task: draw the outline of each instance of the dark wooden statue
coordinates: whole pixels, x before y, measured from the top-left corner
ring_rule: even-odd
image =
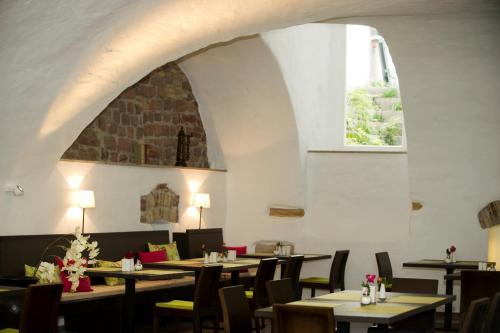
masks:
[[[175,166],[181,166],[186,167],[187,165],[187,161],[189,160],[190,156],[190,141],[191,135],[186,135],[182,126],[178,134],[178,140],[176,156],[176,161]]]

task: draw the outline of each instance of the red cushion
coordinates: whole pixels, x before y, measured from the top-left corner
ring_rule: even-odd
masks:
[[[71,283],[68,279],[68,274],[67,272],[62,270],[64,266],[63,260],[60,257],[56,256],[55,259],[57,264],[61,270],[60,276],[63,284],[63,292],[69,292],[71,289]],[[84,276],[79,279],[79,285],[76,290],[76,292],[89,292],[94,290],[91,287],[90,279],[88,276]]]
[[[226,246],[224,247],[228,250],[235,250],[237,255],[246,254],[247,254],[247,246]]]
[[[140,259],[142,263],[151,263],[155,262],[166,261],[167,259],[166,251],[164,250],[158,250],[160,251],[146,252],[139,252],[139,259]]]

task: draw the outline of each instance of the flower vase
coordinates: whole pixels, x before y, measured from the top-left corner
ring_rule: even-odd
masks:
[[[376,289],[377,289],[375,285],[371,285],[369,286],[370,290],[370,302],[371,304],[375,304],[376,302],[376,293],[377,293]]]
[[[204,255],[204,264],[208,264],[209,262],[209,256],[207,252],[205,252]]]
[[[360,302],[362,305],[366,305],[370,304],[371,300],[371,299],[368,293],[369,293],[368,288],[364,287],[362,289],[362,295],[360,301]]]
[[[449,255],[447,255],[445,259],[445,263],[451,263],[451,256]]]
[[[451,254],[451,263],[455,263],[456,261],[455,254],[453,251]]]
[[[385,285],[383,282],[380,286],[379,295],[379,299],[381,300],[385,300],[386,298],[386,290]]]

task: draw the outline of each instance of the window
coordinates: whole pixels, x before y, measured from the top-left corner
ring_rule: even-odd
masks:
[[[344,146],[353,150],[404,150],[406,146],[404,126],[403,108],[396,71],[386,43],[382,36],[378,34],[377,30],[368,26],[346,25],[346,102],[344,116]]]

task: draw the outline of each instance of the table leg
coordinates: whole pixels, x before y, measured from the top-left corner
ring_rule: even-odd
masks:
[[[284,277],[286,268],[286,263],[282,263],[280,266],[280,273],[281,279],[284,279],[285,275]]]
[[[448,303],[445,305],[444,322],[444,328],[446,329],[450,329],[452,325],[452,303]],[[455,282],[451,279],[446,279],[446,295],[453,295],[453,282]],[[454,268],[447,268],[446,270],[446,274],[449,275],[449,274],[453,274],[454,270]]]
[[[197,270],[196,272],[195,270],[195,287],[196,285],[197,284],[200,273],[201,272]]]
[[[337,333],[349,333],[350,331],[350,322],[337,322]]]
[[[126,279],[125,288],[124,311],[123,326],[123,331],[127,333],[131,333],[135,332],[134,312],[135,302],[134,300],[135,296],[135,279]]]
[[[239,284],[239,270],[233,270],[235,271],[231,271],[231,285],[234,286]]]

